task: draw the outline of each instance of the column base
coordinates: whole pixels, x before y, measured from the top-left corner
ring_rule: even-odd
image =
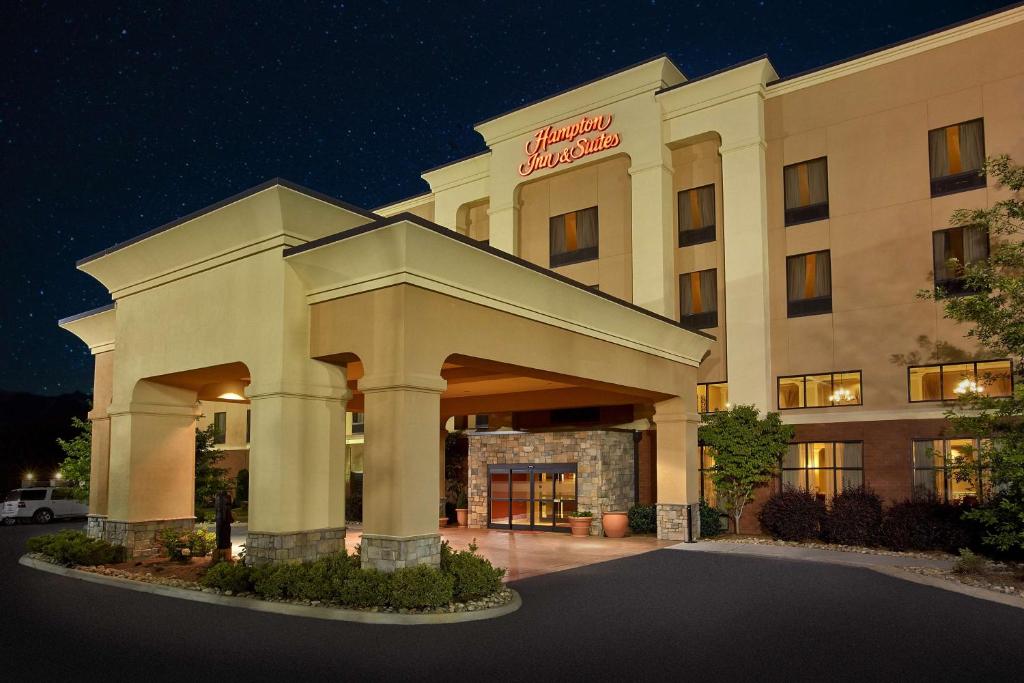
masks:
[[[363,568],[371,568],[388,572],[401,568],[424,564],[436,567],[440,566],[440,534],[434,534],[404,537],[380,535],[370,535],[363,533],[361,540],[361,564]]]
[[[157,555],[163,550],[156,539],[162,530],[169,528],[185,530],[193,530],[195,522],[195,517],[130,522],[118,520],[112,520],[100,515],[89,515],[85,532],[91,537],[102,539],[114,545],[124,546],[127,559]]]
[[[257,565],[273,563],[307,562],[338,553],[343,549],[346,532],[345,526],[304,531],[286,532],[268,532],[248,531],[245,549],[245,561],[247,565]]]
[[[669,540],[693,542],[700,538],[700,526],[699,503],[689,504],[670,504],[658,503],[656,507],[657,527],[657,538],[663,540]],[[692,538],[689,536],[692,529]]]

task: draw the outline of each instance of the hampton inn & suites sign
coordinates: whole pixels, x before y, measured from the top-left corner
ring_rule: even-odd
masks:
[[[612,115],[598,115],[592,117],[586,116],[571,124],[563,127],[546,127],[537,131],[525,146],[527,159],[519,166],[519,175],[525,177],[540,169],[553,168],[563,164],[569,164],[587,156],[616,147],[621,143],[620,133],[606,133],[612,122]],[[556,149],[551,148],[559,143],[571,143]]]

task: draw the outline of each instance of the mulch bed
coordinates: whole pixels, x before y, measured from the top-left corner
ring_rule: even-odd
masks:
[[[122,563],[107,565],[105,567],[128,573],[142,576],[149,575],[167,578],[173,578],[193,582],[197,582],[210,566],[211,557],[194,558],[188,562],[173,561],[165,557],[151,557],[149,558],[135,559]]]

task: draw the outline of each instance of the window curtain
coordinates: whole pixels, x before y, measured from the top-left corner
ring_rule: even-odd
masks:
[[[576,212],[576,222],[578,246],[579,249],[594,248],[598,247],[598,214],[596,206]]]
[[[785,208],[790,209],[819,204],[826,203],[828,199],[827,176],[827,160],[823,158],[812,161],[791,165],[784,168],[784,182]]]
[[[680,312],[682,316],[689,316],[699,311],[694,311],[694,300],[691,273],[680,275]]]
[[[929,146],[930,174],[932,179],[942,178],[949,175],[949,162],[947,146],[946,128],[929,131]]]
[[[678,207],[679,227],[681,231],[698,229],[713,226],[715,222],[715,199],[713,186],[710,186],[683,191],[678,194]]]
[[[553,255],[562,254],[566,251],[565,228],[565,215],[552,217],[550,220],[550,253]]]
[[[831,296],[831,288],[830,256],[828,251],[825,251],[816,253],[815,264],[816,269],[815,276],[814,297]]]
[[[828,197],[827,188],[827,159],[819,159],[805,164],[806,169],[808,192],[808,204],[813,205],[827,202]]]
[[[984,161],[983,124],[980,120],[959,124],[959,141],[961,168],[963,172],[980,170]]]
[[[784,184],[785,208],[790,209],[802,206],[800,202],[800,183],[798,170],[798,166],[789,166],[784,168]]]
[[[952,275],[948,262],[951,252],[949,231],[944,230],[933,233],[933,263],[935,275],[935,280],[939,282],[951,279]]]
[[[787,292],[789,301],[796,301],[804,298],[804,286],[806,278],[806,255],[787,258]]]
[[[971,226],[963,229],[964,253],[964,264],[967,265],[981,261],[988,257],[989,247],[987,229],[983,226]]]
[[[699,272],[700,292],[700,298],[701,312],[711,312],[717,310],[717,278],[715,269],[712,269]]]

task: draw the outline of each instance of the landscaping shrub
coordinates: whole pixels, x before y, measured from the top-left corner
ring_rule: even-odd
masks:
[[[962,547],[959,551],[959,558],[954,562],[953,571],[958,574],[980,574],[985,570],[986,566],[985,558],[974,553],[970,550]]]
[[[954,553],[960,548],[966,548],[974,545],[970,525],[962,519],[963,506],[945,503],[932,496],[924,496],[894,504],[884,515],[881,528],[881,539],[884,546],[896,550],[940,550]]]
[[[64,530],[59,532],[30,538],[26,544],[27,550],[43,554],[51,558],[57,563],[69,566],[75,565],[92,566],[103,564],[114,564],[125,561],[124,547],[113,545],[104,540],[91,538],[81,531]]]
[[[274,599],[297,598],[296,586],[304,580],[308,565],[296,563],[284,563],[260,565],[252,569],[252,575],[253,590],[258,594],[266,598]]]
[[[353,572],[344,579],[339,596],[339,601],[343,604],[355,607],[387,606],[390,602],[391,592],[390,588],[391,574],[386,573],[371,569],[365,569]]]
[[[656,532],[656,506],[637,504],[628,509],[628,522],[630,530],[635,534],[648,534]]]
[[[701,498],[699,507],[700,511],[700,536],[710,538],[718,535],[725,531],[722,523],[721,512],[716,508],[712,506],[705,500]]]
[[[504,568],[495,568],[490,561],[476,554],[477,546],[472,542],[467,551],[453,551],[445,540],[441,547],[441,571],[453,578],[453,599],[460,602],[484,597],[500,589],[505,572]]]
[[[834,497],[823,528],[823,538],[831,543],[860,546],[871,546],[879,543],[883,516],[882,500],[877,494],[868,488],[862,486],[846,489]]]
[[[200,529],[187,530],[178,528],[165,528],[160,531],[157,537],[158,544],[164,549],[165,553],[171,560],[180,561],[187,561],[192,557],[205,557],[215,548],[216,538],[215,533]]]
[[[419,608],[434,608],[449,604],[453,597],[454,579],[452,575],[425,564],[397,569],[392,573],[390,583],[390,605],[396,608],[414,609]]]
[[[774,494],[766,501],[759,514],[760,525],[774,538],[789,541],[798,541],[819,538],[826,515],[825,503],[813,493],[787,486],[783,491]]]
[[[201,586],[208,587],[236,593],[248,592],[252,590],[252,578],[250,568],[241,563],[221,562],[207,569],[207,571],[200,579]]]
[[[352,571],[352,565],[344,550],[337,554],[322,558],[310,563],[299,565],[303,570],[292,574],[293,584],[288,587],[288,594],[295,598],[311,600],[339,600],[342,593],[344,581]]]

